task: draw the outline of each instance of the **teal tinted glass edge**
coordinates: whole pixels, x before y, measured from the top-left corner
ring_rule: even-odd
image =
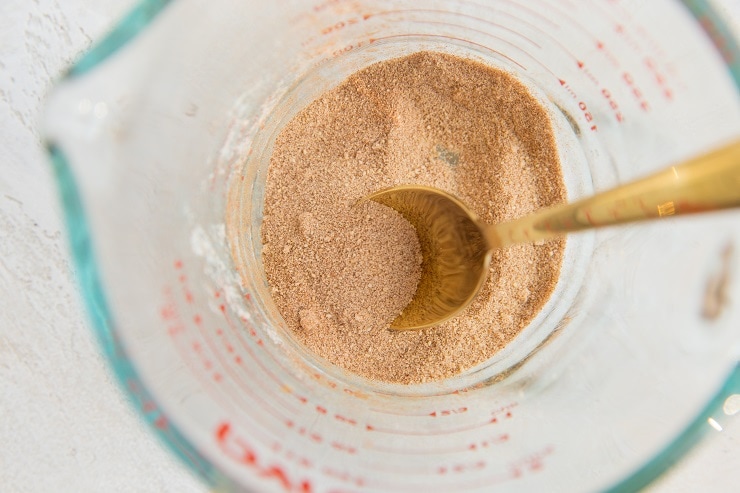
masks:
[[[720,426],[725,419],[722,409],[725,401],[731,395],[740,393],[740,364],[737,364],[720,390],[682,432],[656,455],[627,477],[616,485],[606,490],[606,493],[637,492],[651,483],[686,455],[700,440],[710,430],[715,431],[710,420],[714,421],[714,426]]]
[[[46,143],[63,208],[78,284],[83,296],[84,304],[108,363],[112,366],[118,381],[134,406],[175,454],[189,467],[196,472],[212,486],[223,486],[229,484],[229,480],[195,449],[184,436],[167,418],[144,385],[116,334],[115,324],[107,302],[98,272],[83,206],[69,163],[60,149],[52,143]]]
[[[722,408],[726,399],[734,394],[740,394],[740,363],[737,363],[720,389],[681,433],[658,453],[623,480],[604,491],[608,493],[620,493],[640,491],[682,459],[701,438],[712,429],[709,423],[710,419],[721,422],[724,415]],[[740,91],[740,45],[727,24],[707,0],[680,0],[702,28],[720,53],[738,90]]]
[[[89,71],[113,54],[119,49],[124,46],[150,24],[151,22],[172,0],[145,0],[136,6],[100,41],[94,45],[75,63],[69,69],[66,74],[67,77],[79,76]]]
[[[213,487],[230,489],[236,486],[196,450],[188,441],[167,419],[142,383],[115,334],[115,328],[97,271],[82,203],[69,164],[60,149],[52,143],[46,143],[62,202],[67,229],[78,281],[93,328],[121,386],[144,418],[174,453]],[[737,364],[720,389],[694,420],[672,441],[650,460],[617,484],[605,491],[615,493],[638,491],[652,482],[682,458],[701,438],[707,431],[707,420],[713,416],[718,416],[727,397],[740,392],[740,364]],[[65,77],[79,76],[93,69],[138,35],[172,0],[144,0],[135,7],[106,37],[91,48],[66,72]],[[726,24],[706,0],[681,0],[709,36],[722,55],[737,86],[740,91],[740,49]]]
[[[734,35],[726,22],[711,5],[708,0],[681,0],[684,5],[690,12],[708,36],[722,57],[737,87],[740,91],[740,47],[737,36],[740,36],[740,33]]]

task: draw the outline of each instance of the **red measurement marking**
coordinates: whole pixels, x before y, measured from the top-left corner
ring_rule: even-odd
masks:
[[[650,107],[643,93],[637,85],[632,75],[628,72],[624,72],[622,76],[623,80],[630,89],[631,93],[637,101],[640,108],[645,111],[649,111]]]
[[[460,453],[465,451],[465,448],[456,447],[436,448],[426,447],[419,449],[386,447],[376,444],[369,444],[367,447],[379,452],[397,454],[406,456],[411,455],[419,456],[420,455],[436,455]]]
[[[284,470],[280,465],[263,463],[253,448],[242,437],[235,434],[229,422],[223,422],[216,428],[214,436],[216,443],[222,452],[235,461],[254,470],[260,476],[266,479],[275,481],[281,486],[284,491],[290,492],[299,491],[307,493],[313,491],[310,481],[305,480],[292,479]]]
[[[339,21],[332,25],[325,27],[321,29],[320,34],[323,36],[338,32],[352,25],[358,24],[362,21],[367,20],[370,16],[364,16],[360,17],[354,17]]]
[[[621,124],[624,120],[624,116],[620,109],[618,104],[609,90],[604,87],[601,92],[603,96],[607,99],[609,106],[613,111],[615,115],[616,120]]]
[[[347,388],[343,388],[343,392],[353,396],[354,397],[362,399],[367,399],[368,396],[362,392]]]
[[[444,416],[449,416],[455,414],[459,414],[464,413],[468,411],[468,407],[460,407],[460,408],[449,410],[435,411],[431,413],[429,413],[429,416],[433,417]]]
[[[168,421],[167,419],[164,415],[160,415],[154,422],[155,427],[160,430],[163,430],[168,428]]]
[[[362,47],[365,43],[361,41],[360,42],[352,44],[350,44],[342,48],[333,51],[330,56],[332,58],[337,57],[358,48]]]
[[[586,122],[591,123],[590,130],[595,131],[597,130],[597,125],[593,123],[593,116],[589,109],[584,101],[579,101],[578,105],[582,112],[584,118]]]
[[[564,80],[562,79],[558,79],[561,86],[563,86],[567,92],[571,95],[572,98],[576,99],[577,97],[575,93],[568,83]]]
[[[507,442],[510,438],[509,434],[502,434],[495,437],[485,440],[478,442],[472,443],[468,446],[468,450],[476,450],[479,448],[487,448],[494,445]]]
[[[368,425],[366,425],[366,430],[382,433],[387,433],[400,435],[413,436],[444,435],[451,434],[483,428],[489,425],[497,423],[498,419],[495,417],[485,421],[460,427],[440,430],[414,430],[394,429]]]
[[[161,318],[167,321],[174,320],[177,318],[177,314],[175,306],[169,303],[162,307],[160,311]]]
[[[237,327],[231,319],[227,310],[223,310],[222,314],[232,333],[235,334],[239,343],[249,354],[252,360],[256,362],[263,371],[275,382],[280,385],[284,384],[270,369],[265,366],[242,337],[243,327]],[[256,333],[246,317],[242,317],[243,322],[249,329],[251,335],[256,338]],[[226,355],[222,356],[216,348],[212,347],[213,352],[223,361],[227,361],[230,357]],[[281,400],[280,403],[291,412],[297,411],[293,406]],[[263,399],[260,399],[266,408],[272,409],[272,406]],[[247,387],[239,378],[240,374],[234,377],[243,387]],[[258,338],[256,342],[259,346],[264,346],[262,340]],[[237,364],[241,364],[242,360],[238,355],[235,359]],[[228,366],[226,366],[226,371],[231,373]],[[268,387],[265,392],[269,394],[270,390]],[[258,385],[262,387],[260,379]],[[274,409],[270,413],[275,414]],[[204,339],[207,336],[203,334]]]
[[[142,405],[142,409],[145,413],[149,413],[153,411],[157,410],[157,408],[153,401],[149,400],[145,400]]]
[[[223,370],[230,375],[231,379],[247,392],[252,391],[247,383],[240,378],[243,374],[233,372],[231,366],[224,363],[231,358],[220,351],[217,345],[213,344],[209,336],[205,331],[202,325],[198,325],[198,329],[203,340],[217,360],[223,363]],[[277,408],[272,405],[279,401],[276,399],[265,399],[260,396],[256,399],[261,403],[263,408],[272,416],[279,417],[280,413]],[[267,374],[273,375],[259,361],[250,348],[245,345],[245,349],[250,352],[253,360],[257,361]],[[241,341],[238,330],[233,324],[227,316],[224,317],[232,330],[232,332],[237,334],[237,338]],[[265,395],[270,395],[270,389],[261,385],[262,379],[256,379],[256,385],[262,389]],[[297,411],[285,402],[280,401],[280,403],[289,413]],[[206,364],[206,369],[210,370],[212,366],[209,360]],[[274,380],[278,382],[277,377],[272,376]]]
[[[673,100],[674,95],[673,91],[669,85],[666,76],[659,70],[657,62],[648,56],[645,60],[646,67],[650,70],[654,77],[655,81],[659,87],[661,93],[666,100],[671,101]]]
[[[176,269],[181,269],[183,268],[183,264],[182,260],[176,260],[174,263],[175,270]]]
[[[306,437],[313,441],[317,443],[322,443],[323,439],[319,434],[310,432],[304,427],[296,427],[294,421],[288,420],[284,422],[286,426],[290,429],[294,429],[298,435]]]
[[[181,283],[185,283],[187,280],[187,276],[184,274],[183,274],[178,277],[180,278],[178,278]]]
[[[619,68],[620,66],[619,60],[616,57],[611,50],[609,50],[604,42],[600,40],[596,40],[596,45],[597,49],[614,67]]]
[[[437,470],[437,473],[443,475],[449,472],[460,473],[467,472],[475,470],[479,470],[485,468],[485,461],[479,461],[474,463],[468,464],[456,464],[448,467],[442,466]]]
[[[340,451],[345,452],[351,455],[355,455],[357,453],[357,449],[351,446],[339,443],[340,442],[332,442],[331,444],[332,448],[333,448]]]
[[[160,413],[153,421],[153,424],[170,442],[187,460],[196,470],[203,472],[202,460],[198,457],[193,456],[189,449],[183,446],[181,442],[181,438],[173,435],[169,423],[168,418],[160,411],[155,402],[148,398],[144,392],[144,389],[134,380],[130,378],[126,380],[126,384],[131,391],[136,403],[141,404],[142,409],[146,414],[155,413]]]
[[[614,27],[615,32],[634,50],[638,52],[642,51],[640,46],[638,42],[628,33],[624,25],[617,23]]]
[[[365,485],[365,479],[360,477],[354,477],[346,472],[341,472],[331,468],[332,467],[325,467],[320,471],[326,475],[355,485],[361,487]],[[337,492],[342,490],[334,490]]]
[[[215,388],[205,374],[202,372],[198,361],[194,361],[190,348],[190,344],[186,346],[176,338],[175,340],[175,347],[184,362],[190,369],[192,374],[200,381],[202,388],[207,389]],[[277,439],[263,423],[255,422],[255,426],[251,429],[250,434],[254,436],[261,436],[258,440],[266,444],[269,439]],[[238,413],[239,411],[233,404],[232,400],[223,400],[223,393],[210,393],[211,397],[223,408],[227,410],[231,413]],[[238,395],[243,395],[247,400],[248,405],[253,405],[255,401],[262,402],[260,398],[260,394],[253,392],[249,389],[245,389]],[[185,456],[189,456],[184,449]]]
[[[491,414],[495,416],[502,414],[505,414],[506,418],[511,418],[512,416],[511,410],[518,406],[518,403],[514,402],[512,403],[497,409],[491,411]]]
[[[599,85],[598,81],[595,76],[588,68],[583,61],[579,60],[577,60],[577,65],[579,69],[583,72],[585,76],[595,84],[598,86]]]
[[[554,450],[553,446],[549,445],[541,451],[532,454],[509,465],[513,476],[520,477],[525,472],[537,472],[544,468],[544,458],[551,455]]]
[[[181,333],[185,332],[186,327],[181,320],[174,301],[172,298],[172,290],[165,286],[163,293],[166,299],[160,309],[160,315],[167,327],[167,333],[173,337]]]
[[[337,420],[351,425],[357,425],[356,421],[350,418],[345,417],[337,414],[333,417]]]

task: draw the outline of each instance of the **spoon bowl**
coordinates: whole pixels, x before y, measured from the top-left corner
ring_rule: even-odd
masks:
[[[375,192],[365,198],[394,208],[416,228],[423,256],[421,277],[413,299],[391,325],[393,330],[416,330],[438,325],[456,316],[474,299],[488,275],[492,250],[518,243],[529,243],[584,230],[664,217],[710,211],[740,206],[740,140],[647,177],[570,204],[561,204],[545,208],[513,221],[492,225],[485,224],[459,199],[441,190],[426,186],[402,185]]]
[[[410,330],[432,327],[452,318],[471,302],[487,277],[492,251],[497,245],[490,243],[486,236],[486,227],[468,207],[455,197],[441,190],[423,186],[405,185],[387,189],[371,194],[367,199],[389,206],[403,215],[416,229],[423,257],[421,277],[414,297],[401,314],[392,324],[392,328],[398,330]]]

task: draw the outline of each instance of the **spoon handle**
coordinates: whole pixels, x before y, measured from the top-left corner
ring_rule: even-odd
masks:
[[[485,227],[486,235],[491,247],[501,247],[516,243],[528,243],[582,230],[665,217],[710,211],[740,206],[740,139],[715,151],[694,158],[647,177],[570,204],[556,205],[536,212],[516,220]]]

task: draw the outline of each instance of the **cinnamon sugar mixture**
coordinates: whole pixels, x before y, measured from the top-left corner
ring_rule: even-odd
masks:
[[[274,300],[290,328],[305,346],[328,361],[364,377],[388,382],[410,384],[447,378],[485,361],[511,341],[535,316],[550,296],[559,275],[565,242],[561,240],[512,247],[494,252],[490,275],[478,297],[460,317],[429,330],[394,332],[387,327],[413,297],[420,274],[421,253],[414,228],[393,210],[373,202],[355,205],[357,200],[378,189],[405,183],[434,186],[458,196],[488,223],[510,220],[564,199],[565,191],[553,133],[545,110],[513,76],[476,62],[445,54],[422,52],[378,63],[361,70],[307,106],[285,126],[275,143],[267,178],[262,234],[264,267]]]

